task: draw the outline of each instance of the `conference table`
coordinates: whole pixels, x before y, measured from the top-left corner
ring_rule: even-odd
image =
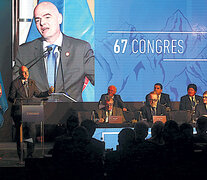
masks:
[[[49,141],[53,139],[53,134],[55,137],[55,132],[57,128],[57,126],[60,127],[65,125],[69,116],[75,112],[79,115],[78,116],[80,123],[85,119],[91,119],[92,117],[92,112],[98,110],[98,102],[52,102],[44,101],[43,105],[44,109],[45,141]],[[108,134],[113,134],[112,132],[118,133],[121,129],[125,127],[129,127],[134,128],[134,124],[130,122],[132,119],[141,120],[140,113],[140,108],[144,105],[143,102],[125,102],[126,105],[128,110],[128,111],[123,113],[127,121],[127,123],[119,124],[110,124],[106,123],[97,125],[97,129],[95,133],[95,137],[98,137],[98,139],[106,141],[107,137],[108,139]],[[174,120],[179,124],[181,124],[185,122],[190,122],[192,121],[191,112],[185,111],[180,111],[178,110],[179,106],[179,102],[172,102],[172,111],[168,112],[167,115],[167,120]],[[104,135],[101,131],[105,132]],[[149,134],[150,136],[150,132],[149,130]]]
[[[77,112],[80,123],[86,119],[92,119],[92,112],[98,110],[98,102],[63,102],[43,101],[43,105],[44,117],[43,122],[44,120],[45,141],[53,141],[57,133],[57,129],[65,125],[69,116]],[[127,123],[120,124],[98,123],[97,128],[95,132],[94,137],[100,140],[105,141],[107,150],[112,148],[116,150],[116,146],[118,143],[118,134],[121,130],[121,129],[126,127],[133,128],[134,124],[130,121],[133,119],[140,121],[141,119],[140,112],[140,108],[145,104],[142,102],[125,102],[128,110],[127,112],[123,112]],[[172,120],[176,121],[179,125],[185,122],[192,123],[192,113],[188,111],[178,111],[179,106],[179,102],[171,102],[171,111],[167,113],[167,120]],[[40,135],[40,127],[37,123],[37,136]],[[151,135],[151,129],[149,129],[148,135],[148,139]]]

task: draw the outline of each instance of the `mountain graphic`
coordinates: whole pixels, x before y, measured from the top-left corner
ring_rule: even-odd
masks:
[[[96,59],[101,68],[97,69],[102,71],[102,73],[99,71],[95,74],[98,78],[103,76],[110,77],[99,86],[106,89],[108,85],[113,84],[117,87],[118,93],[122,95],[123,100],[132,101],[140,99],[143,100],[146,94],[152,90],[154,83],[158,82],[163,83],[164,91],[170,94],[173,101],[178,101],[181,96],[186,93],[186,88],[189,83],[194,83],[198,85],[198,94],[204,92],[207,84],[206,62],[175,62],[177,61],[169,62],[163,60],[168,59],[203,59],[203,58],[207,59],[207,41],[205,36],[201,33],[191,34],[193,33],[160,33],[156,34],[142,33],[124,33],[120,34],[109,34],[101,41],[96,44]],[[154,39],[167,40],[183,40],[183,53],[146,53],[132,53],[132,42],[134,39],[141,40],[141,39],[150,40]],[[160,31],[163,32],[193,32],[193,28],[188,20],[180,10],[176,10],[171,16],[167,18],[165,25]],[[128,44],[124,53],[115,54],[113,50],[114,44],[117,39],[128,39]],[[138,31],[135,25],[130,24],[126,22],[122,22],[118,30]],[[120,44],[122,49],[121,42]]]

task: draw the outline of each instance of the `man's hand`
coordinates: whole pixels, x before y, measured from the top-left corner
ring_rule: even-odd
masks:
[[[126,108],[122,108],[124,109],[122,110],[126,112],[128,110]]]
[[[101,117],[98,122],[103,123],[104,121],[103,117],[102,119]]]
[[[133,124],[139,122],[135,119],[133,119],[132,122]]]
[[[54,87],[52,85],[49,89],[48,94],[51,95],[54,91]]]

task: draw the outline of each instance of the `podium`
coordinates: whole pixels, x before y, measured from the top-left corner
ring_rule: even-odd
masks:
[[[22,124],[25,122],[30,123],[35,123],[33,124],[40,123],[41,125],[41,139],[42,155],[44,155],[44,110],[43,101],[42,101],[39,99],[18,99],[18,101],[20,101],[21,110],[22,122],[20,126],[20,145],[21,151],[20,162],[23,162],[23,148],[24,150],[23,141],[23,128]]]

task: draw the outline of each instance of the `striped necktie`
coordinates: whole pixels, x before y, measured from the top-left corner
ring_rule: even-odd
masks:
[[[47,71],[48,81],[49,87],[53,86],[54,87],[56,75],[56,60],[57,58],[55,53],[54,52],[56,47],[57,46],[53,44],[46,47],[52,47],[52,49],[49,54],[47,60]]]
[[[192,106],[195,107],[195,102],[193,97],[191,97]]]

